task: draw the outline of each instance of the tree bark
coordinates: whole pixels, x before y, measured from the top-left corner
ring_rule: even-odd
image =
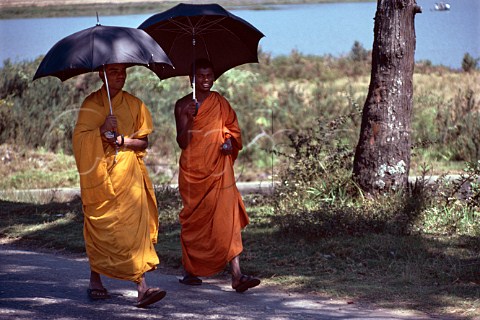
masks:
[[[378,0],[374,28],[374,40],[372,54],[372,66],[371,77],[368,94],[363,109],[361,129],[354,159],[353,178],[363,191],[373,196],[403,189],[408,185],[408,176],[410,167],[411,131],[411,120],[413,101],[413,84],[414,54],[416,42],[414,23],[415,14],[422,12],[414,0]]]

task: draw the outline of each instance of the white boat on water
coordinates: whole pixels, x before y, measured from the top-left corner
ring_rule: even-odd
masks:
[[[446,11],[450,10],[451,7],[449,3],[441,2],[437,3],[435,3],[434,8],[437,11]]]

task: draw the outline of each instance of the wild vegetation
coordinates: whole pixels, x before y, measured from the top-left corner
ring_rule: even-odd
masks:
[[[226,95],[236,110],[242,125],[245,147],[237,164],[242,180],[256,179],[259,174],[272,175],[277,163],[283,161],[269,152],[288,144],[288,134],[335,123],[335,119],[342,119],[343,127],[334,132],[336,138],[342,141],[347,149],[354,150],[358,137],[361,111],[368,89],[370,61],[368,53],[358,43],[353,46],[350,56],[339,58],[324,56],[305,56],[294,51],[290,55],[273,58],[268,53],[260,53],[260,64],[245,65],[227,72],[216,82],[215,89]],[[479,126],[479,71],[462,72],[441,67],[434,67],[426,62],[417,65],[414,81],[414,112],[412,136],[415,144],[412,166],[413,173],[420,173],[422,164],[428,164],[433,173],[457,173],[464,168],[464,163],[480,159]],[[98,75],[91,73],[62,82],[55,78],[43,78],[32,82],[32,77],[41,58],[35,61],[15,64],[6,61],[1,71],[3,76],[0,80],[0,144],[10,144],[16,147],[25,146],[29,150],[40,148],[50,151],[71,155],[71,136],[78,110],[85,96],[100,86]],[[188,78],[175,78],[159,81],[154,73],[142,67],[134,67],[129,70],[126,90],[142,98],[153,113],[156,130],[151,138],[151,152],[148,161],[152,168],[157,182],[167,182],[174,174],[179,150],[175,142],[173,107],[176,100],[190,91]]]
[[[370,66],[369,53],[356,42],[346,57],[306,56],[294,51],[288,56],[273,57],[264,52],[260,52],[260,63],[241,66],[224,74],[215,84],[215,88],[227,97],[237,112],[243,133],[245,147],[235,165],[239,181],[260,180],[277,182],[273,194],[256,194],[244,196],[252,222],[244,233],[245,248],[243,263],[245,270],[263,277],[267,282],[284,285],[289,288],[374,302],[379,306],[412,308],[464,318],[480,315],[480,257],[478,253],[480,242],[480,137],[479,72],[476,68],[460,71],[432,65],[428,61],[416,64],[414,79],[413,151],[411,174],[416,176],[409,189],[396,195],[373,200],[366,198],[351,180],[353,151],[357,142],[362,108],[368,89]],[[63,82],[49,78],[31,81],[39,60],[15,64],[5,62],[0,81],[0,129],[1,189],[79,187],[71,147],[71,136],[78,109],[84,97],[101,85],[96,74],[90,74]],[[179,224],[177,218],[181,206],[176,189],[167,184],[175,183],[179,150],[175,142],[173,106],[177,99],[190,91],[188,79],[178,78],[159,81],[155,74],[145,68],[135,67],[129,70],[126,90],[142,98],[151,110],[156,130],[150,139],[151,147],[146,162],[157,188],[161,228],[158,250],[163,264],[175,268],[180,266]],[[28,199],[13,193],[4,193],[0,202],[0,235],[21,243],[26,241],[75,252],[83,252],[81,203],[77,197],[61,203],[50,198]],[[458,174],[455,179],[446,174]]]

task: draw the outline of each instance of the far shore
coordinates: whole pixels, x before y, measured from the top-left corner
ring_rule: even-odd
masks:
[[[175,1],[165,0],[129,0],[125,1],[105,0],[2,0],[0,3],[0,8],[15,7],[35,7],[58,6],[67,6],[83,4],[88,5],[96,4],[123,5],[128,4],[151,3],[169,3]],[[188,0],[183,2],[189,2]]]
[[[43,17],[89,16],[100,12],[104,15],[123,15],[149,13],[162,11],[172,7],[179,3],[193,3],[198,4],[217,3],[223,6],[227,9],[239,8],[257,10],[271,9],[274,5],[297,4],[307,4],[341,2],[372,2],[376,0],[304,0],[300,2],[293,0],[224,0],[214,1],[192,0],[175,1],[171,0],[2,0],[0,3],[0,19],[38,18]]]

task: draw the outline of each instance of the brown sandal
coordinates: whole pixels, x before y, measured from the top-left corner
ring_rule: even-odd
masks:
[[[138,302],[136,306],[139,308],[142,308],[157,302],[165,297],[166,293],[166,292],[161,290],[157,288],[148,288],[143,295],[142,299]]]
[[[232,283],[232,288],[236,290],[236,292],[241,293],[246,291],[250,288],[256,287],[257,286],[261,283],[260,279],[252,277],[253,276],[242,275],[240,278],[239,283],[237,286],[233,286],[233,284]]]

